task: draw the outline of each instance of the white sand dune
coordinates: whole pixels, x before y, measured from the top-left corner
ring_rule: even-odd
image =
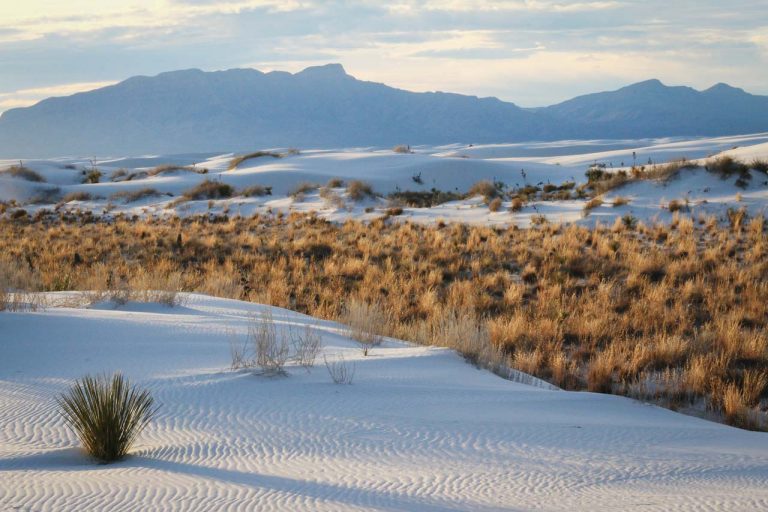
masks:
[[[743,431],[616,396],[543,389],[505,380],[470,365],[448,350],[389,341],[365,358],[337,324],[270,307],[277,324],[311,325],[322,333],[325,355],[343,354],[357,366],[353,385],[333,385],[322,363],[310,371],[290,366],[287,376],[273,378],[229,370],[229,339],[246,336],[249,319],[267,309],[263,306],[190,294],[183,306],[170,309],[161,305],[131,303],[116,310],[108,304],[88,309],[56,307],[36,312],[0,313],[0,510],[373,510],[424,511],[557,510],[752,511],[768,509],[768,434]],[[55,409],[53,397],[75,378],[90,373],[118,370],[150,389],[162,407],[128,459],[111,465],[95,465],[85,457]],[[48,294],[55,301],[72,295]]]
[[[159,216],[205,214],[252,215],[311,211],[331,221],[370,220],[383,216],[390,204],[383,198],[355,201],[348,198],[344,187],[336,190],[343,204],[322,199],[316,189],[295,200],[289,193],[301,183],[323,185],[333,178],[367,181],[381,196],[396,191],[439,191],[463,193],[480,180],[500,182],[509,190],[526,186],[586,182],[585,170],[594,163],[606,164],[608,170],[626,169],[633,164],[662,163],[681,158],[703,161],[709,156],[727,154],[749,161],[759,158],[768,160],[768,132],[735,137],[610,141],[572,141],[484,145],[459,145],[413,148],[413,154],[398,154],[389,149],[359,148],[332,150],[308,150],[276,159],[269,156],[247,160],[233,170],[227,170],[233,154],[199,154],[107,159],[93,162],[86,159],[29,160],[22,163],[44,176],[47,183],[33,183],[0,175],[0,201],[16,200],[30,213],[55,207],[55,203],[24,204],[57,186],[59,196],[75,192],[87,192],[93,198],[66,203],[64,210],[87,210],[99,215]],[[752,181],[744,187],[737,186],[738,175],[723,181],[701,169],[683,174],[669,183],[647,182],[626,187],[606,196],[606,207],[585,217],[583,210],[586,200],[556,200],[528,202],[519,212],[509,211],[510,200],[503,203],[499,212],[491,212],[483,202],[474,198],[442,204],[432,208],[405,208],[401,219],[427,223],[442,221],[474,224],[530,226],[532,218],[543,215],[551,222],[577,223],[591,226],[597,222],[610,223],[627,214],[643,221],[669,221],[672,216],[665,207],[671,199],[688,200],[690,216],[713,215],[726,222],[728,208],[746,208],[751,216],[763,213],[768,202],[768,176],[752,171]],[[260,197],[234,197],[210,202],[206,199],[175,204],[177,197],[206,179],[226,183],[238,191],[255,184],[272,188],[272,195]],[[178,171],[148,177],[145,172],[164,163],[209,170],[206,174]],[[132,192],[150,188],[159,193],[134,202],[109,198],[115,193]],[[101,183],[83,184],[83,173],[94,166],[102,171]],[[138,174],[135,179],[112,182],[109,177],[118,170]],[[610,203],[617,194],[631,198],[629,206],[612,209]],[[0,169],[19,162],[0,160]]]

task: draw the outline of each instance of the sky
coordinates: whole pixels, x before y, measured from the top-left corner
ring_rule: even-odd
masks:
[[[312,65],[339,62],[354,77],[415,91],[447,91],[482,96],[494,96],[525,107],[546,106],[586,93],[609,90],[654,77],[669,85],[688,85],[701,90],[722,81],[756,94],[768,95],[768,1],[681,0],[677,1],[444,0],[340,1],[288,0],[0,0],[0,110],[29,105],[49,96],[59,96],[100,87],[137,75],[150,75],[177,69],[197,68],[210,71],[241,67],[295,72]]]

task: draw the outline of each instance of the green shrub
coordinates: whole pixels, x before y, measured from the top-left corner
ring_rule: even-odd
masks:
[[[116,373],[110,379],[105,375],[97,377],[86,376],[75,382],[68,392],[59,396],[57,401],[64,418],[80,440],[86,451],[94,458],[104,463],[119,460],[126,455],[139,434],[147,425],[157,410],[149,392],[133,386],[120,374]]]

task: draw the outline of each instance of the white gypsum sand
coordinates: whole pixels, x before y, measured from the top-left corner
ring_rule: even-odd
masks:
[[[230,171],[231,154],[177,155],[94,160],[68,158],[24,161],[23,165],[39,173],[47,182],[37,183],[0,174],[0,201],[14,200],[31,215],[41,210],[88,211],[107,218],[119,214],[141,217],[202,214],[242,216],[311,211],[325,219],[342,222],[350,218],[367,221],[382,217],[392,205],[383,197],[350,198],[345,186],[355,179],[370,184],[374,192],[383,196],[398,191],[466,193],[473,184],[483,179],[503,183],[505,189],[586,182],[585,171],[594,163],[605,164],[609,173],[628,169],[633,165],[663,164],[683,157],[703,165],[710,156],[731,155],[748,163],[755,159],[768,160],[768,133],[734,137],[608,141],[571,141],[484,145],[457,144],[448,146],[412,148],[413,154],[400,154],[391,149],[361,148],[330,150],[304,150],[297,154],[282,148],[272,150],[284,157],[263,156],[246,160]],[[670,221],[669,201],[687,202],[685,214],[694,217],[713,215],[726,223],[728,208],[745,208],[749,215],[762,215],[768,205],[768,175],[752,170],[748,183],[738,183],[739,174],[724,179],[703,169],[684,170],[668,181],[639,181],[604,194],[604,204],[585,215],[584,207],[589,199],[530,200],[518,211],[510,211],[511,201],[504,198],[497,212],[491,211],[480,196],[456,200],[428,208],[404,207],[398,219],[426,223],[444,222],[527,227],[542,215],[550,222],[572,222],[590,226],[598,222],[610,224],[627,215],[639,221]],[[207,180],[232,186],[235,194],[231,198],[178,201],[184,192]],[[238,192],[253,186],[270,187],[272,195],[244,197]],[[93,165],[101,171],[100,183],[81,183]],[[322,195],[318,188],[336,177],[345,183]],[[172,170],[150,176],[152,169],[160,165],[177,165],[190,169]],[[58,207],[57,202],[67,194],[88,193],[83,197],[71,196],[72,200]],[[297,195],[289,195],[301,183],[316,185]],[[629,200],[628,204],[614,208],[613,201],[618,195]],[[142,191],[155,191],[128,201],[125,196]],[[1,160],[0,170],[19,163],[15,160]],[[110,179],[115,172],[123,172],[116,182]]]
[[[107,302],[90,308],[52,307],[36,312],[0,313],[0,510],[390,510],[407,511],[506,510],[583,511],[618,510],[766,510],[768,504],[768,434],[744,431],[617,396],[553,390],[511,382],[468,364],[452,351],[387,340],[364,358],[356,342],[344,337],[342,326],[277,308],[189,294],[178,308],[132,302],[119,307]],[[140,438],[130,457],[113,465],[97,465],[86,458],[55,408],[54,396],[83,374],[118,371],[151,391],[162,409]],[[229,341],[245,338],[250,320],[268,310],[278,327],[312,325],[322,336],[323,350],[311,372],[289,363],[286,376],[271,377],[230,370]],[[352,385],[333,385],[323,362],[323,355],[356,365]],[[70,303],[77,293],[47,293],[48,303]]]

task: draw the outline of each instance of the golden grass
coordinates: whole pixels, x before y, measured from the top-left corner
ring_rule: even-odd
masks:
[[[337,225],[309,216],[263,217],[208,220],[196,218],[133,222],[118,217],[112,224],[85,222],[69,213],[60,221],[0,220],[0,241],[7,254],[0,261],[0,274],[13,288],[28,290],[137,290],[160,286],[270,304],[329,319],[345,319],[355,310],[366,333],[455,348],[472,362],[499,372],[507,364],[562,387],[631,395],[671,407],[704,406],[730,423],[749,428],[766,428],[768,337],[768,241],[762,219],[735,218],[730,226],[679,218],[671,225],[638,223],[630,230],[599,226],[594,229],[546,224],[535,230],[438,224],[433,226],[377,221],[367,224],[350,221]],[[369,318],[377,327],[365,327]]]

